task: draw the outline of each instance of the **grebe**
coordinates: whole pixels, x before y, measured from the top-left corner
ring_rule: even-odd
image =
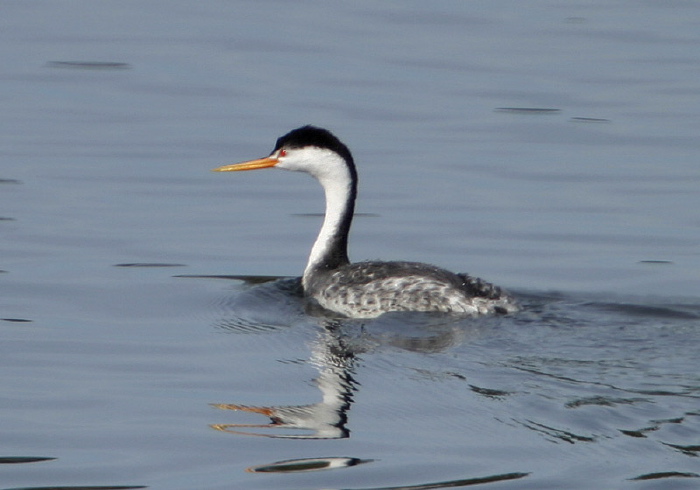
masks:
[[[466,274],[457,274],[428,264],[396,261],[389,262],[373,261],[350,263],[347,252],[348,236],[353,216],[357,190],[357,173],[350,150],[328,130],[312,126],[302,126],[279,138],[271,154],[267,157],[213,169],[219,172],[251,170],[272,167],[309,173],[319,181],[325,192],[326,204],[325,217],[317,238],[312,248],[302,279],[304,296],[329,311],[353,318],[372,318],[391,311],[441,312],[472,316],[493,313],[509,313],[517,310],[516,302],[498,287]]]

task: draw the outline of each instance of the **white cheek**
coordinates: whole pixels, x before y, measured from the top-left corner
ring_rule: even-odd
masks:
[[[280,160],[274,167],[274,168],[279,169],[293,171],[298,171],[298,169],[294,167],[293,162],[290,162],[286,160]]]
[[[347,171],[344,161],[335,153],[329,150],[312,147],[307,148],[288,150],[287,155],[279,159],[279,163],[274,167],[286,170],[307,172],[315,177],[322,182],[346,177]]]
[[[277,168],[289,171],[302,171],[307,172],[309,171],[308,166],[302,158],[299,158],[299,155],[289,155],[280,159],[278,164],[275,165],[275,168]]]

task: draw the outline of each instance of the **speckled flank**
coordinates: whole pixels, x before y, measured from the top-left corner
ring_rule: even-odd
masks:
[[[462,274],[456,274],[427,264],[407,262],[361,262],[348,265],[328,272],[318,271],[308,282],[307,296],[311,296],[325,309],[356,318],[372,318],[389,311],[407,311],[440,312],[471,316],[493,313],[508,313],[518,309],[514,301],[499,288],[479,279]]]

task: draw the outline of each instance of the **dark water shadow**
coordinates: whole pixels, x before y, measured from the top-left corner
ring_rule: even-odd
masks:
[[[148,488],[147,486],[139,485],[87,485],[72,486],[58,485],[52,485],[50,486],[41,486],[2,488],[1,490],[131,490]],[[59,458],[49,457],[21,456],[10,456],[8,457],[0,457],[0,464],[28,464],[48,462],[57,460]]]
[[[20,487],[0,489],[1,490],[127,490],[142,489],[149,488],[146,486],[43,486],[39,487]]]
[[[33,463],[49,461],[55,460],[57,458],[51,457],[15,456],[16,457],[9,456],[11,457],[0,457],[0,464],[18,464]]]
[[[125,263],[115,264],[114,267],[133,268],[159,268],[180,267],[185,267],[185,264],[171,263],[159,263]]]
[[[660,319],[700,320],[700,305],[684,304],[638,304],[626,302],[610,302],[592,301],[584,304],[584,306],[594,309],[615,313],[627,317],[655,318]]]
[[[105,61],[50,61],[46,63],[46,67],[51,68],[66,69],[89,70],[123,70],[130,69],[131,65],[123,62]]]
[[[429,490],[449,488],[455,488],[493,483],[511,480],[521,479],[527,477],[531,473],[508,473],[504,474],[492,475],[484,477],[479,477],[420,484],[385,487],[376,487],[346,488],[342,490]]]
[[[661,472],[644,474],[630,479],[632,481],[636,481],[655,480],[673,478],[700,478],[700,474],[696,473],[686,472],[678,472],[674,471],[672,472]]]

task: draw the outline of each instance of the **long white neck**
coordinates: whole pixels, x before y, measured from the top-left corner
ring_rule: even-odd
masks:
[[[325,217],[319,233],[311,250],[303,278],[304,285],[306,285],[310,276],[315,272],[321,269],[331,269],[349,262],[347,252],[347,237],[354,208],[354,196],[351,182],[337,182],[333,181],[322,183],[325,192],[326,204]]]

